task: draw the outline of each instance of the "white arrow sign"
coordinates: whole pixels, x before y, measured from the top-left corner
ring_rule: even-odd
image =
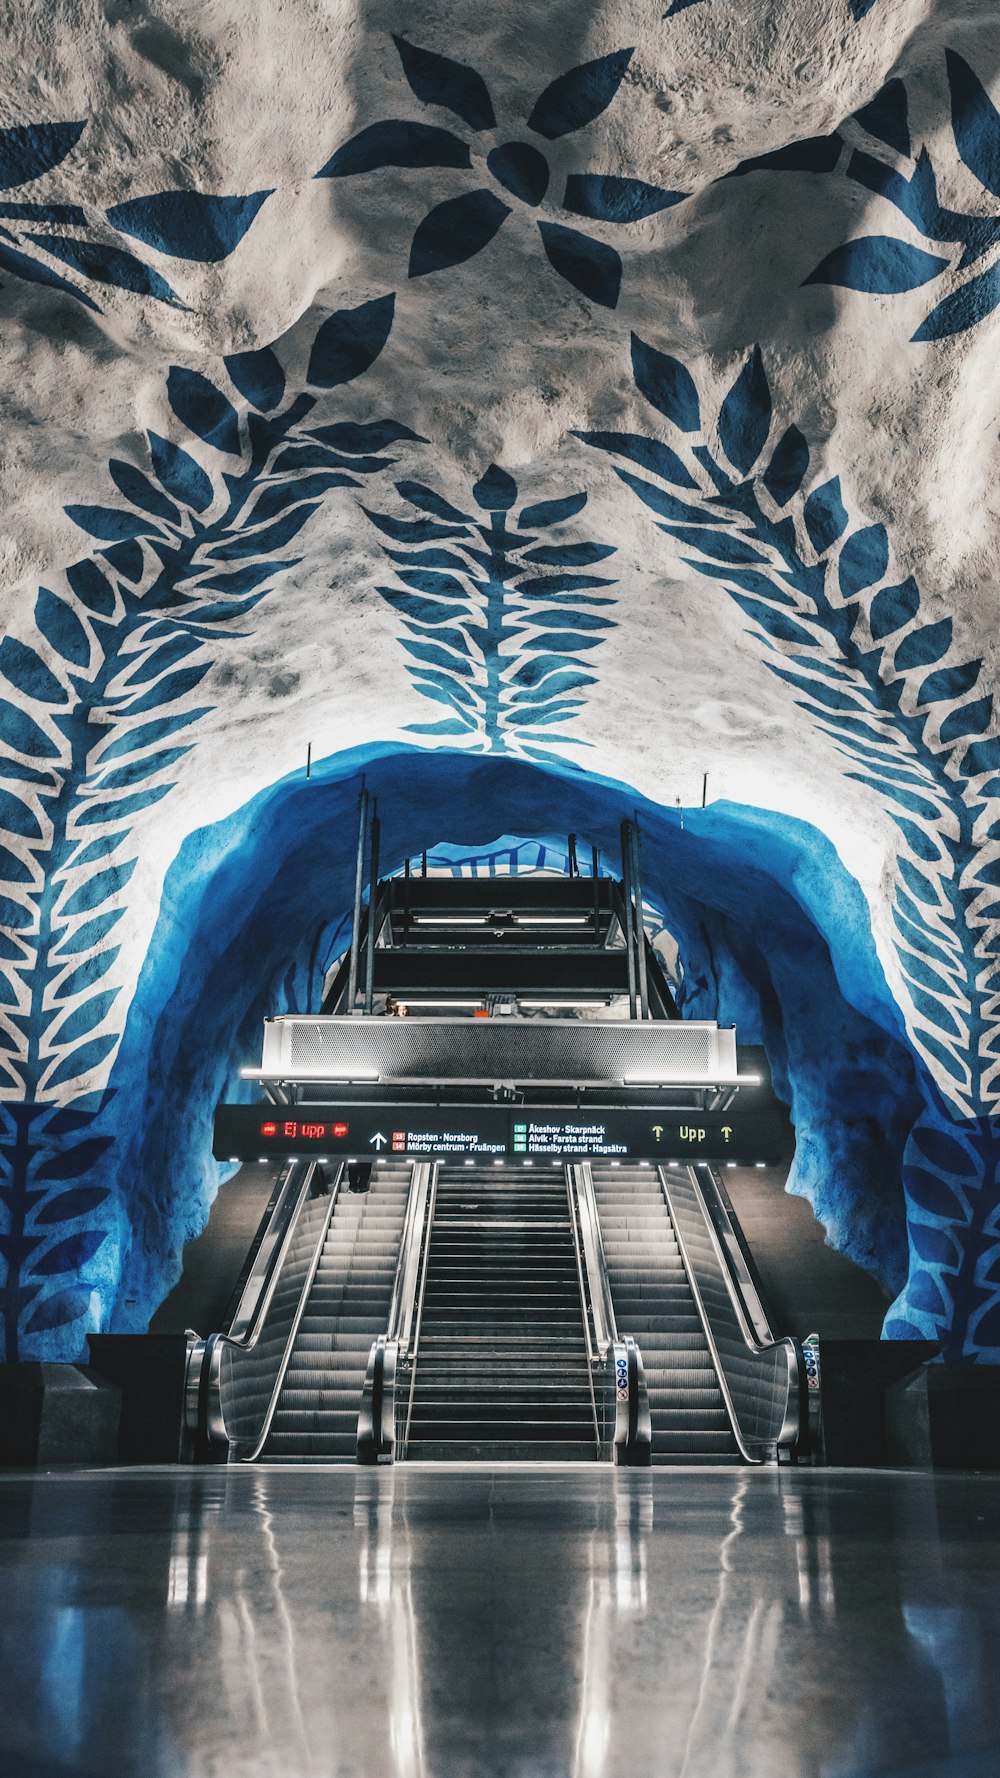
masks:
[[[369,1140],[371,1145],[375,1146],[377,1152],[387,1145],[387,1138],[382,1132],[376,1132]]]

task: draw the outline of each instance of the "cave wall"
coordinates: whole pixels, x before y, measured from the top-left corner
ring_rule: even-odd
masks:
[[[201,9],[161,0],[94,10],[11,0],[0,138],[0,381],[4,394],[0,595],[0,1240],[7,1350],[66,1352],[110,1316],[142,1320],[214,1186],[203,1148],[176,1186],[164,1108],[195,1121],[263,1009],[304,995],[343,908],[339,862],[303,815],[294,892],[241,824],[297,783],[309,748],[329,781],[409,748],[460,810],[483,765],[537,771],[534,826],[486,803],[467,832],[563,832],[570,797],[618,784],[648,812],[649,875],[684,940],[690,1006],[712,993],[764,1035],[801,1131],[795,1178],[836,1241],[901,1289],[887,1332],[944,1336],[949,1354],[976,1358],[1000,1349],[999,1099],[1000,741],[994,721],[1000,32],[993,7],[950,0],[697,0],[660,10],[551,0],[489,17],[457,0],[433,13],[384,0]],[[270,882],[269,923],[235,953],[245,999],[215,979],[211,1016],[195,971],[216,969],[212,945],[188,955],[196,892],[252,902]],[[735,873],[777,885],[748,927]],[[326,913],[302,900],[313,858],[330,872]],[[184,1007],[218,1050],[180,1042]],[[159,982],[173,978],[170,1018],[158,1011]]]

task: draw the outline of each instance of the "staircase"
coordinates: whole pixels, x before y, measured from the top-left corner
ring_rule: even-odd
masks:
[[[619,1332],[635,1337],[643,1360],[652,1422],[652,1461],[662,1465],[734,1464],[742,1461],[688,1281],[656,1168],[624,1165],[617,1167],[593,1167],[592,1172],[610,1286]]]
[[[353,1195],[342,1185],[292,1352],[262,1460],[355,1458],[361,1396],[370,1348],[375,1337],[386,1330],[410,1183],[410,1167],[375,1166],[368,1193]]]
[[[598,1454],[579,1282],[563,1168],[458,1168],[441,1168],[431,1235],[408,1440],[402,1453],[408,1459],[496,1460],[593,1460]]]

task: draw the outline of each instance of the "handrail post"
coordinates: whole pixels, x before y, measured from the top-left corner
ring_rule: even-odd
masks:
[[[367,831],[368,793],[363,783],[359,798],[359,822],[356,864],[355,886],[347,1009],[350,1014],[355,1014],[358,982],[362,899],[363,891],[364,857]]]
[[[378,926],[377,915],[380,825],[376,812],[377,802],[373,801],[371,827],[370,872],[364,1012],[371,1015],[373,1009],[373,997],[375,948]]]
[[[620,832],[622,870],[623,927],[627,954],[628,985],[630,1018],[635,1020],[637,1009],[636,986],[636,970],[634,950],[634,928],[631,901],[631,865],[628,821],[622,820]]]
[[[630,858],[635,907],[635,935],[638,982],[639,1014],[642,1019],[649,1019],[649,1005],[641,879],[638,823],[633,821],[630,825]]]

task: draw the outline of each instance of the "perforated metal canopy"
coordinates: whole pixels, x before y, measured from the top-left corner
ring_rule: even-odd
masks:
[[[534,1020],[516,1017],[469,1020],[416,1018],[284,1015],[266,1021],[261,1068],[243,1072],[253,1077],[291,1082],[376,1080],[420,1084],[516,1082],[538,1084],[737,1085],[736,1031],[705,1022]]]

